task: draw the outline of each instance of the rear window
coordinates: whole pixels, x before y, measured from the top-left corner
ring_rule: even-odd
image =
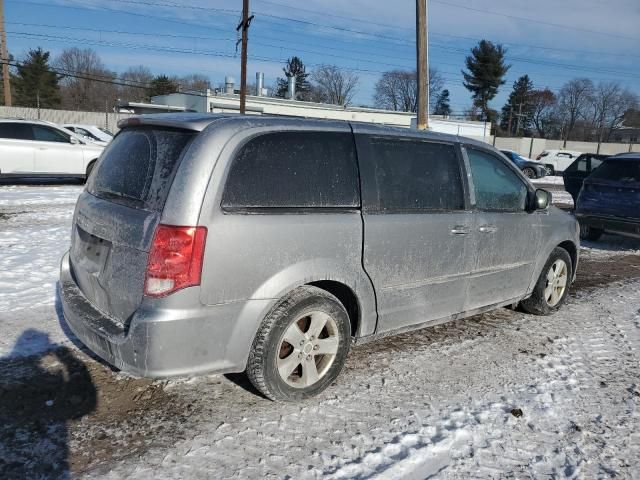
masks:
[[[196,132],[162,128],[153,128],[128,128],[119,133],[104,151],[94,172],[90,178],[87,188],[92,195],[126,205],[153,211],[162,211],[169,189],[175,175],[182,153]]]
[[[591,174],[591,178],[621,182],[635,183],[640,182],[640,160],[628,160],[612,161],[610,160],[605,162]]]
[[[221,206],[226,209],[267,208],[317,208],[356,207],[360,206],[358,178],[354,141],[351,133],[327,132],[297,132],[268,133],[251,139],[238,151],[229,172]]]
[[[380,209],[387,212],[439,211],[464,210],[464,196],[461,171],[455,148],[451,145],[414,140],[379,137],[371,139],[372,150],[379,200]]]

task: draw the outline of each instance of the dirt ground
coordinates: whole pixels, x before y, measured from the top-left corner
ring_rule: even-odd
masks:
[[[75,353],[64,346],[43,356],[14,359],[0,364],[1,387],[0,392],[0,432],[6,452],[0,451],[0,472],[4,472],[3,478],[33,478],[39,475],[50,477],[62,476],[66,467],[74,476],[127,457],[139,456],[152,447],[168,446],[188,436],[191,416],[195,413],[199,417],[211,407],[212,396],[193,395],[187,380],[182,389],[166,388],[167,382],[131,378],[115,371],[88,353]],[[576,281],[570,295],[588,295],[590,291],[615,283],[640,278],[640,255],[618,255],[586,257],[581,260]],[[217,394],[222,395],[232,387],[242,386],[248,393],[249,402],[267,402],[254,391],[242,374],[220,377],[221,390]],[[367,362],[367,350],[393,349],[396,342],[385,340],[385,344],[378,342],[355,349],[347,368],[354,369],[354,362]],[[40,462],[30,455],[34,443],[50,442],[55,453],[51,462]],[[502,311],[486,315],[509,318],[518,312]],[[447,328],[432,332],[437,336],[447,335]]]

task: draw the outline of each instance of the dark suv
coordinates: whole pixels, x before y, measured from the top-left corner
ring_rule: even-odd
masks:
[[[576,216],[580,224],[582,237],[591,240],[597,240],[605,232],[640,238],[640,153],[619,154],[608,158],[585,180],[577,201],[576,210]]]

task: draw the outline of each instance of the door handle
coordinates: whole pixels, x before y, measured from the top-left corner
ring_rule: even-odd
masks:
[[[496,226],[492,225],[483,225],[479,227],[479,231],[482,233],[494,233],[498,230]]]
[[[463,225],[455,225],[451,230],[451,234],[456,235],[466,235],[470,232],[469,228]]]

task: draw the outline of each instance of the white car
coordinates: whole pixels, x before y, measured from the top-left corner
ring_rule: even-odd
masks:
[[[581,152],[564,150],[544,150],[536,159],[544,163],[547,171],[547,175],[552,175],[563,172],[583,153]]]
[[[107,130],[95,125],[77,124],[63,124],[62,127],[74,133],[99,145],[105,146],[112,140],[114,135]]]
[[[0,119],[0,178],[21,177],[52,177],[56,176],[86,179],[104,148],[86,140],[52,123],[35,120]]]

